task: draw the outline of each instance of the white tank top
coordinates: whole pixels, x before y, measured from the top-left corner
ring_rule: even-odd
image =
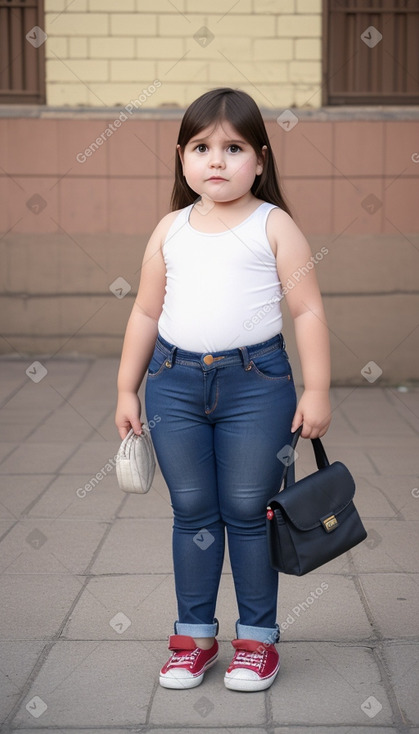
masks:
[[[201,353],[220,351],[262,342],[281,332],[282,320],[280,301],[283,296],[275,259],[266,232],[267,218],[274,205],[264,202],[246,219],[236,227],[219,233],[205,233],[198,231],[191,226],[189,218],[193,204],[181,210],[169,229],[163,247],[163,255],[166,266],[167,281],[163,309],[158,324],[159,331],[163,338],[182,349]]]

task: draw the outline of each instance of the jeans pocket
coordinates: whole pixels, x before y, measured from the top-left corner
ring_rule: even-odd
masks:
[[[292,381],[292,371],[285,350],[282,349],[276,350],[264,355],[252,358],[250,362],[253,372],[263,378],[269,380],[288,381]]]
[[[166,366],[166,355],[161,352],[156,346],[148,367],[148,377],[151,378],[158,376],[162,372]]]

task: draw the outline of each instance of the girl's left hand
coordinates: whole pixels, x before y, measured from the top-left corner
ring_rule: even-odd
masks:
[[[298,404],[293,420],[291,428],[292,432],[296,431],[301,424],[303,424],[303,428],[301,436],[309,439],[322,437],[327,431],[331,421],[331,409],[328,390],[305,390]]]

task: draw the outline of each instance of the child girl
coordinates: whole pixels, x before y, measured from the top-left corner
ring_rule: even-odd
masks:
[[[227,531],[230,559],[239,613],[233,645],[235,654],[223,680],[228,689],[256,692],[271,686],[279,669],[277,609],[278,574],[269,566],[264,513],[268,499],[278,491],[284,466],[278,456],[301,424],[303,438],[322,437],[330,424],[328,331],[314,268],[296,283],[292,275],[310,261],[311,253],[307,242],[291,217],[278,184],[275,163],[262,116],[253,99],[243,92],[221,87],[200,96],[186,111],[179,131],[172,210],[155,228],[145,251],[138,294],[127,325],[118,378],[118,402],[115,421],[122,440],[130,428],[141,434],[141,407],[137,392],[147,371],[146,412],[161,418],[151,433],[159,465],[169,489],[174,516],[173,554],[178,616],[169,644],[172,655],[160,671],[160,682],[163,687],[183,689],[200,685],[206,670],[215,663],[218,655],[216,605]],[[296,407],[295,388],[282,334],[281,283],[294,282],[285,296],[293,318],[305,389]]]

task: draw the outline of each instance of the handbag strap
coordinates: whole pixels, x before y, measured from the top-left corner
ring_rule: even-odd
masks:
[[[324,468],[329,466],[329,461],[320,438],[311,439],[311,441],[318,469]],[[289,465],[285,465],[282,481],[284,482],[284,489],[289,485],[295,484],[295,470],[294,466],[295,462],[291,461]],[[303,426],[302,425],[293,433],[290,446],[292,450],[289,455],[293,458],[293,453],[296,447],[297,443],[302,431]]]

